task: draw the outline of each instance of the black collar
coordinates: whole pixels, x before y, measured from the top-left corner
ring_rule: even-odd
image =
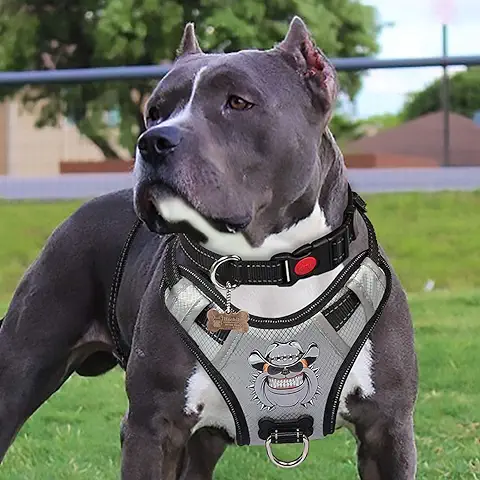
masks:
[[[240,285],[266,285],[289,286],[294,284],[300,279],[322,274],[335,268],[349,257],[349,245],[355,238],[353,223],[354,215],[356,208],[364,215],[366,211],[366,204],[360,196],[354,192],[348,187],[348,203],[344,213],[343,223],[331,233],[311,243],[302,246],[291,253],[282,253],[274,255],[270,260],[262,261],[245,261],[233,256],[222,256],[212,252],[193,242],[185,235],[180,235],[180,247],[193,264],[205,273],[211,274],[212,267],[216,270],[215,280],[224,287],[228,282],[232,287]]]

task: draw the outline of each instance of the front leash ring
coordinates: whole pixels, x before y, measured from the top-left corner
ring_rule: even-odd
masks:
[[[273,464],[281,468],[287,469],[292,468],[299,466],[306,458],[309,452],[309,439],[305,434],[301,433],[297,430],[297,441],[299,444],[301,440],[303,444],[303,450],[300,456],[293,460],[289,461],[280,460],[273,452],[271,447],[272,443],[281,443],[282,432],[275,431],[273,434],[269,435],[265,442],[265,446],[267,453],[268,457]]]

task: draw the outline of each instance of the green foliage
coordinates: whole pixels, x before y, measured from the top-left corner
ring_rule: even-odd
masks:
[[[267,2],[251,0],[4,0],[0,4],[0,69],[5,70],[56,69],[127,65],[148,65],[173,60],[184,24],[193,19],[203,50],[208,51],[232,51],[248,47],[269,48],[283,38],[292,15],[298,14],[304,18],[321,48],[330,56],[368,56],[378,51],[377,36],[379,28],[374,7],[362,5],[359,0],[274,0]],[[143,127],[141,108],[156,81],[138,80],[126,82],[100,82],[77,85],[44,85],[31,89],[9,88],[0,90],[0,96],[11,95],[21,90],[22,100],[29,109],[43,99],[41,112],[37,120],[37,126],[57,125],[64,115],[76,122],[80,131],[96,144],[107,157],[118,157],[119,153],[112,145],[108,127],[105,122],[105,111],[120,109],[120,143],[132,152],[136,138]],[[342,88],[352,99],[361,87],[361,73],[354,72],[341,75]]]
[[[340,147],[346,142],[360,138],[362,134],[361,129],[362,125],[362,121],[353,119],[345,114],[340,112],[336,112],[333,116],[329,124],[329,127],[336,139],[337,143],[339,143]]]
[[[376,115],[363,119],[353,119],[341,112],[335,113],[330,122],[329,126],[337,141],[341,147],[348,142],[358,139],[364,136],[370,128],[376,132],[400,125],[403,121],[402,115],[396,114],[392,114],[388,113]]]
[[[399,114],[385,113],[372,116],[362,120],[361,122],[363,126],[367,126],[374,127],[379,130],[383,130],[395,127],[399,125],[403,122],[403,117]]]
[[[480,67],[471,67],[466,70],[455,74],[450,77],[449,82],[450,111],[472,118],[475,111],[480,110]],[[429,85],[423,90],[410,95],[404,107],[402,114],[406,120],[411,120],[425,114],[438,111],[443,108],[442,101],[442,95],[443,81],[440,77]]]

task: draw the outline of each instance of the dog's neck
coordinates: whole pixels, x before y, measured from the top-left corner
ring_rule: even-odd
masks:
[[[301,246],[329,233],[331,229],[327,222],[323,211],[317,202],[312,212],[307,218],[301,220],[293,226],[276,234],[269,235],[261,245],[257,247],[253,247],[241,233],[233,234],[221,233],[212,229],[208,234],[208,240],[203,246],[209,250],[220,255],[225,255],[234,254],[239,256],[244,260],[267,260],[277,253],[286,252],[291,252]]]
[[[348,201],[348,185],[343,158],[330,133],[325,133],[320,147],[319,154],[322,165],[321,186],[318,190],[318,199],[309,215],[289,228],[267,237],[259,247],[253,247],[242,234],[222,233],[215,229],[200,215],[179,198],[173,198],[163,202],[160,209],[163,217],[171,221],[187,221],[209,239],[203,246],[209,250],[221,255],[236,254],[244,260],[267,260],[277,253],[291,252],[303,245],[311,242],[326,235],[342,223],[344,211]],[[258,316],[269,317],[277,317],[287,315],[299,310],[309,304],[323,292],[344,266],[340,265],[332,271],[305,279],[286,289],[275,286],[259,286],[241,285],[232,292],[232,302],[238,307]]]

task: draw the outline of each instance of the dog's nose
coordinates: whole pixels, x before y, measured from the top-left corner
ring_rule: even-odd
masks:
[[[145,160],[151,159],[164,154],[178,146],[181,141],[182,137],[180,129],[174,126],[157,126],[145,131],[139,138],[137,142],[137,147]]]

